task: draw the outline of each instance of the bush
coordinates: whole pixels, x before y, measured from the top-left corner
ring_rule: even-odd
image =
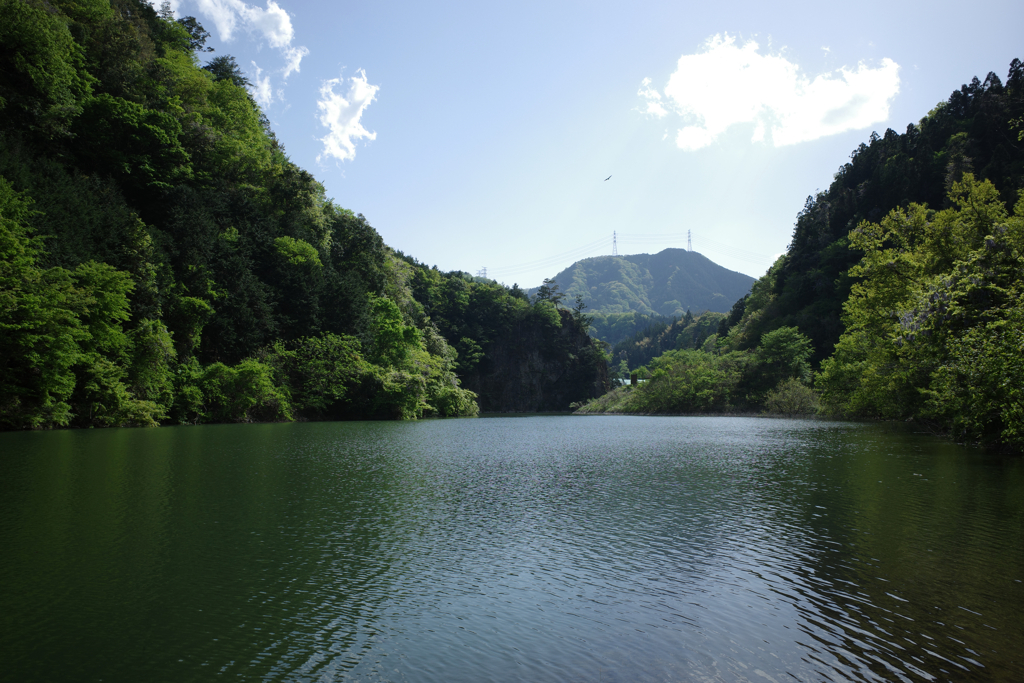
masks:
[[[247,359],[232,367],[218,362],[201,369],[194,359],[178,368],[179,385],[174,407],[175,418],[182,423],[287,421],[293,419],[288,393],[275,384],[271,367],[256,360]]]
[[[349,391],[360,382],[363,375],[369,372],[369,366],[360,355],[360,344],[354,337],[326,333],[320,336],[304,338],[285,343],[280,342],[274,343],[264,361],[273,368],[276,381],[285,387],[290,395],[292,404],[303,416],[313,419],[338,418],[349,412]]]
[[[813,414],[818,411],[819,401],[816,393],[813,389],[794,378],[790,378],[781,382],[767,394],[764,404],[765,412],[769,414],[790,415],[804,415]]]
[[[930,389],[925,392],[929,399],[925,417],[937,419],[949,429],[954,438],[965,441],[1004,445],[1020,449],[1024,446],[1024,338],[1024,310],[1019,305],[1011,309],[1004,320],[997,320],[984,327],[974,328],[949,344],[949,359],[934,371]]]
[[[448,417],[463,416],[470,417],[478,415],[479,411],[475,393],[456,386],[449,386],[438,387],[430,398],[430,403],[440,417]]]
[[[654,370],[651,378],[630,395],[625,404],[625,412],[653,413],[723,412],[733,408],[736,400],[736,390],[751,359],[749,354],[738,352],[717,356],[694,350],[680,350],[664,354],[653,362]]]

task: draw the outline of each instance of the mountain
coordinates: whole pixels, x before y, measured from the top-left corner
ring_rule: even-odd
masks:
[[[656,254],[639,254],[623,256],[602,256],[580,260],[553,277],[568,301],[581,294],[588,308],[586,312],[606,315],[632,312],[649,316],[682,316],[689,310],[695,313],[705,311],[728,312],[734,303],[748,294],[754,281],[752,277],[721,267],[699,253],[671,247]]]

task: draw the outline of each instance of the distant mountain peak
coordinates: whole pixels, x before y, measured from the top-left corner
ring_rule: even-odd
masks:
[[[755,280],[747,275],[726,269],[699,253],[677,248],[667,248],[655,254],[640,254],[590,257],[576,262],[553,277],[568,301],[581,294],[589,312],[605,314],[634,312],[647,315],[682,316],[688,310],[694,313],[705,311],[728,312],[733,303],[747,294]],[[527,292],[531,295],[537,291],[535,287]]]

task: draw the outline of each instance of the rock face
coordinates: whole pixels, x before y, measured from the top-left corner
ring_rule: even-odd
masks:
[[[607,365],[598,346],[576,322],[569,311],[559,308],[555,324],[561,324],[556,335],[543,335],[544,320],[532,319],[510,329],[508,334],[495,341],[487,351],[486,359],[474,373],[463,378],[463,386],[478,393],[481,412],[512,412],[569,411],[571,403],[603,395],[609,388]]]

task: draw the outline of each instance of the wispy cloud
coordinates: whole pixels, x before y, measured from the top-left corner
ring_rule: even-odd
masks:
[[[646,114],[661,118],[668,114],[662,103],[662,98],[659,92],[650,87],[652,82],[650,78],[645,78],[642,82],[637,94],[645,100],[645,106],[641,111]]]
[[[757,42],[750,40],[739,46],[734,37],[725,34],[711,37],[697,54],[682,55],[662,94],[652,88],[650,79],[644,80],[638,93],[646,106],[645,112],[661,118],[672,111],[683,119],[674,139],[679,148],[690,151],[708,146],[730,127],[737,124],[754,124],[753,142],[769,141],[776,146],[790,145],[869,126],[888,118],[890,102],[899,91],[899,66],[890,59],[883,59],[880,65],[873,68],[861,63],[855,68],[843,68],[811,78],[780,54],[761,54]]]
[[[253,60],[252,65],[255,71],[254,83],[251,90],[254,98],[264,109],[273,101],[273,97],[269,74],[261,77],[263,71]]]
[[[286,61],[286,65],[283,71],[283,78],[287,79],[292,72],[299,72],[301,60],[310,53],[306,47],[299,47],[289,47],[284,50],[284,54]]]
[[[238,29],[258,32],[267,40],[272,47],[279,48],[288,46],[294,37],[294,31],[289,14],[273,0],[267,0],[267,9],[249,5],[242,0],[194,0],[200,12],[212,20],[222,40],[227,42],[233,39]]]
[[[330,132],[320,140],[324,146],[322,153],[316,158],[319,163],[324,157],[333,157],[340,161],[355,159],[355,143],[360,139],[376,140],[376,132],[368,132],[361,123],[361,117],[366,109],[376,98],[380,86],[368,84],[365,72],[359,69],[356,74],[348,79],[348,89],[345,95],[338,94],[333,89],[343,87],[346,80],[342,77],[324,81],[320,90],[320,98],[317,104],[320,115],[319,120]]]

